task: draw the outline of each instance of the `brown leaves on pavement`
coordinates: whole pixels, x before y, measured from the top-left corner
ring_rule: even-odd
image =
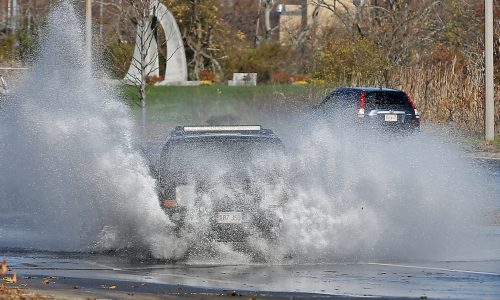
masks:
[[[49,297],[45,297],[31,293],[22,290],[14,287],[8,287],[0,284],[0,299],[4,300],[16,300],[20,299],[27,300],[35,300],[50,299]]]

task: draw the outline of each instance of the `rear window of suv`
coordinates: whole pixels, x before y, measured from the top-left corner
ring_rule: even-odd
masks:
[[[321,107],[326,108],[332,109],[333,108],[342,109],[358,105],[361,91],[351,90],[335,90],[324,99],[320,104]]]
[[[169,175],[182,181],[187,176],[210,177],[213,172],[214,168],[226,170],[233,170],[244,169],[261,160],[271,162],[276,159],[276,155],[283,153],[283,145],[279,139],[253,138],[240,139],[222,138],[215,138],[187,140],[170,143],[164,148],[162,161],[168,170]]]
[[[405,110],[412,109],[412,107],[408,100],[406,96],[403,92],[389,91],[382,91],[380,92],[367,92],[365,100],[365,109],[369,111],[376,109]]]

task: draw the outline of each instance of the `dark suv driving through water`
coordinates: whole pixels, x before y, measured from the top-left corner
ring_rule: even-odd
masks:
[[[244,126],[179,126],[169,134],[161,152],[158,176],[160,205],[175,225],[175,231],[179,236],[187,234],[196,235],[203,239],[226,242],[241,242],[253,234],[272,241],[278,237],[281,219],[277,207],[281,206],[286,197],[276,192],[273,197],[267,197],[272,193],[265,194],[268,186],[275,186],[274,193],[278,188],[279,175],[273,171],[273,165],[283,151],[282,141],[270,130],[257,125]]]
[[[343,87],[334,90],[324,98],[320,104],[315,107],[316,111],[325,117],[330,117],[335,116],[352,120],[356,119],[359,123],[373,127],[379,127],[395,129],[414,129],[418,130],[420,127],[420,115],[414,104],[407,94],[400,90],[384,88]]]

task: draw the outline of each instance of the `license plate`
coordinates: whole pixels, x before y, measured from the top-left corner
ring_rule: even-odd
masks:
[[[396,114],[385,114],[385,121],[390,122],[397,122],[398,120],[398,118]]]
[[[240,212],[218,212],[217,217],[217,223],[226,224],[239,224],[243,223],[243,214]]]

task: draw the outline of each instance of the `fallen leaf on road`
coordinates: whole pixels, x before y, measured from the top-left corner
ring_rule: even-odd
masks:
[[[12,280],[14,279],[10,277],[4,277],[3,280],[4,282],[9,283],[16,283]]]
[[[51,282],[47,279],[45,279],[41,282],[44,284],[48,284]]]
[[[102,288],[111,289],[115,289],[116,287],[116,285],[109,285],[111,286],[105,285],[101,285]]]
[[[6,260],[4,259],[1,264],[1,270],[0,274],[3,276],[7,274],[8,270]]]

